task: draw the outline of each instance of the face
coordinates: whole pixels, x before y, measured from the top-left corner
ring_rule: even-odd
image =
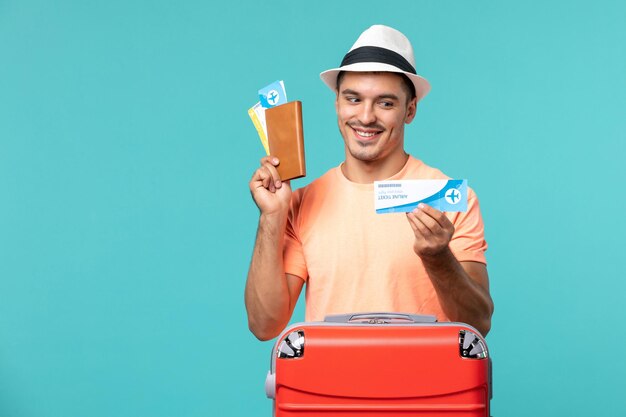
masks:
[[[361,161],[368,162],[378,161],[404,153],[404,126],[412,121],[415,115],[416,105],[416,98],[409,100],[401,76],[389,72],[373,73],[346,72],[337,91],[336,107],[339,128],[344,140],[346,149],[346,158],[354,158]]]

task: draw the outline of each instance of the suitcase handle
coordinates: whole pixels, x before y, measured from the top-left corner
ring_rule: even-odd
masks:
[[[373,324],[381,324],[386,323],[385,320],[398,320],[409,321],[415,323],[434,323],[437,321],[435,316],[429,315],[422,315],[398,313],[378,312],[373,312],[369,313],[344,314],[332,315],[325,316],[324,322],[341,323],[348,323],[356,321],[366,321]]]

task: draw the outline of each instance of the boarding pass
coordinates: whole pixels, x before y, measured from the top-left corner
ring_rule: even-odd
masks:
[[[416,209],[419,203],[423,203],[443,212],[467,212],[467,179],[445,179],[437,180],[429,179],[427,180],[404,180],[378,181],[374,182],[374,193],[376,213],[381,214],[387,213],[410,212]]]

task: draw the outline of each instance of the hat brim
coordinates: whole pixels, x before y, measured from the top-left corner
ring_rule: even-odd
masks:
[[[426,96],[431,89],[429,82],[424,78],[418,75],[404,71],[392,65],[381,63],[356,63],[337,68],[328,70],[321,73],[320,77],[325,84],[334,92],[337,93],[337,78],[339,73],[343,71],[362,72],[391,72],[405,74],[411,81],[415,88],[417,100],[418,102]]]

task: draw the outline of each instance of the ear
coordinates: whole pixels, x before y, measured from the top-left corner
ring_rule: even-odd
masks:
[[[338,113],[338,109],[339,93],[337,89],[336,91],[335,108],[337,115]]]
[[[405,122],[406,124],[410,124],[413,120],[416,114],[417,98],[415,97],[411,99],[407,105],[407,109],[406,113]]]

